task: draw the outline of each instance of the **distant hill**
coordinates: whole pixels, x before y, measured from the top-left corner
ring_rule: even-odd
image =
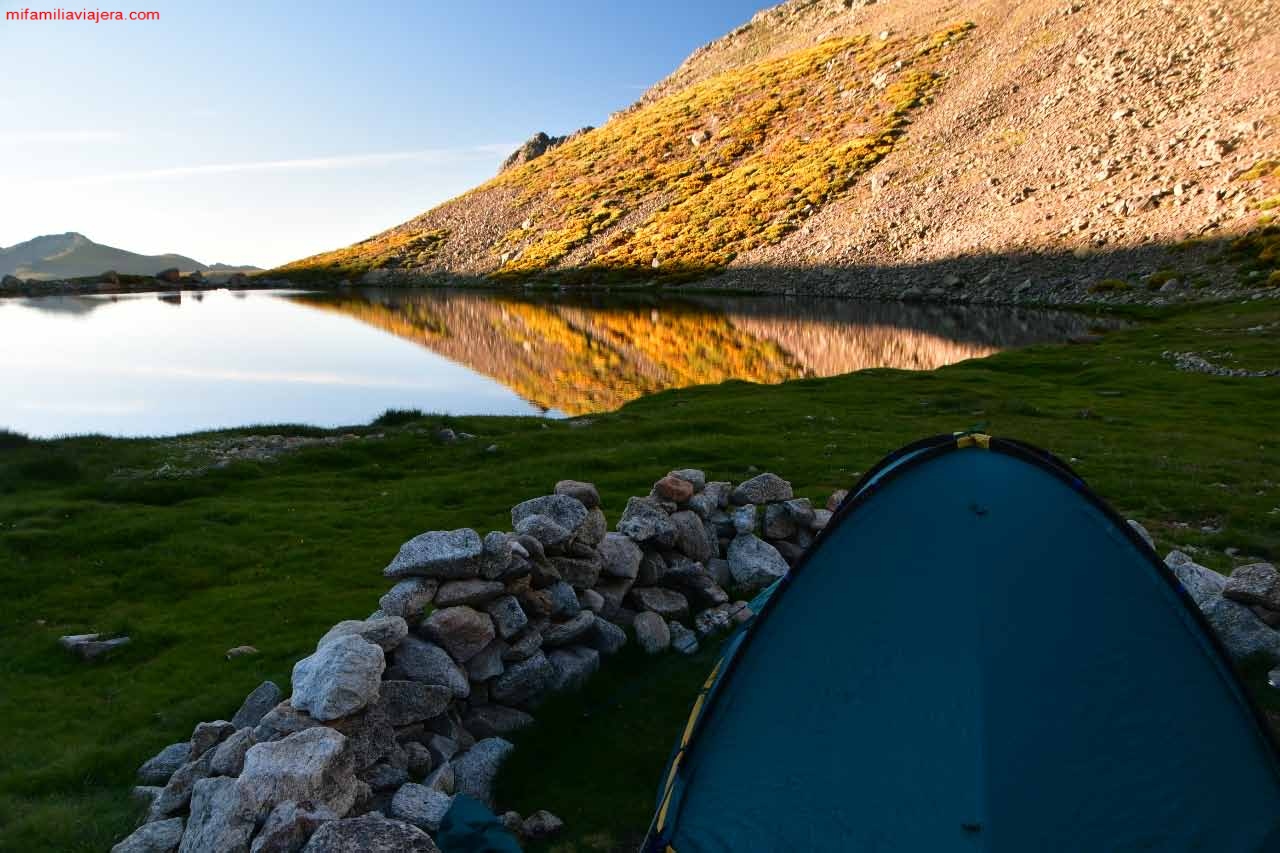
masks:
[[[719,273],[725,286],[791,277],[801,291],[826,285],[828,271],[879,269],[893,287],[918,287],[912,269],[968,257],[1047,258],[1089,263],[1102,252],[1171,245],[1200,235],[1232,237],[1258,224],[1261,212],[1280,203],[1279,19],[1256,0],[1227,0],[1211,6],[1155,0],[910,0],[788,0],[708,45],[603,126],[563,139],[540,134],[524,146],[497,177],[438,207],[351,246],[293,262],[276,271],[289,277],[379,281],[483,278],[674,282]],[[987,281],[1016,286],[1024,277],[993,268]]]
[[[200,272],[220,275],[241,272],[257,271],[257,267],[220,264],[206,265],[189,257],[177,254],[143,255],[96,243],[79,233],[69,232],[64,234],[41,236],[7,248],[0,248],[0,276],[12,275],[25,279],[50,280],[93,276],[108,271],[136,275],[153,275],[165,269],[176,268],[183,273]]]

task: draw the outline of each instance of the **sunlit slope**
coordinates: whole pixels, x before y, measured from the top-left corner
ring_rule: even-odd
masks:
[[[842,196],[869,169],[891,153],[910,130],[912,117],[945,82],[939,62],[972,26],[958,22],[922,37],[861,34],[827,39],[785,55],[727,70],[615,117],[608,123],[410,222],[349,247],[292,263],[277,271],[291,276],[378,280],[392,275],[431,276],[437,274],[525,277],[553,271],[598,277],[682,278],[720,269],[744,251],[778,242],[825,205]]]

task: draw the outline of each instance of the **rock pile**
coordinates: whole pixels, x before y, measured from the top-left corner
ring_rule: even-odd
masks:
[[[644,496],[632,497],[611,533],[596,486],[586,482],[560,481],[551,494],[524,501],[511,509],[512,530],[481,534],[471,529],[426,532],[404,543],[383,574],[394,583],[369,618],[337,623],[293,669],[290,697],[269,681],[254,690],[231,719],[201,723],[188,741],[172,744],[140,767],[137,796],[150,804],[145,824],[113,848],[113,853],[327,852],[372,849],[436,850],[432,839],[458,793],[492,804],[492,783],[514,745],[506,738],[533,723],[532,711],[551,693],[580,688],[632,635],[645,652],[696,652],[699,639],[728,629],[752,615],[745,600],[784,575],[832,515],[794,496],[790,482],[766,473],[739,484],[708,482],[704,472],[685,468],[668,473]],[[541,810],[524,819],[509,811],[502,821],[528,839],[546,838],[562,825],[556,816]]]
[[[1237,567],[1228,578],[1196,563],[1187,554],[1176,550],[1169,553],[1165,561],[1201,610],[1232,657],[1238,660],[1254,657],[1263,657],[1273,666],[1280,663],[1280,620],[1280,574],[1272,564],[1259,563]]]

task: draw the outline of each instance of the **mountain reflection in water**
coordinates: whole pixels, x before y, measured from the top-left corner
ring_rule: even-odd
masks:
[[[878,366],[923,371],[1019,346],[1066,339],[1087,332],[1093,320],[1066,312],[1005,307],[851,302],[744,297],[695,296],[675,297],[588,295],[545,297],[444,290],[410,291],[362,289],[333,294],[306,294],[289,297],[301,304],[346,315],[415,343],[497,381],[540,408],[574,415],[610,409],[655,391],[737,379],[769,384],[797,378],[830,376]]]

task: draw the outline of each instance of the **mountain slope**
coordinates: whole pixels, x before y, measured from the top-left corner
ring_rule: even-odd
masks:
[[[220,264],[209,267],[191,258],[175,254],[143,255],[96,243],[79,233],[69,232],[65,234],[43,236],[6,248],[0,248],[0,275],[14,275],[20,278],[41,280],[64,279],[99,275],[107,271],[133,275],[153,275],[165,269],[176,268],[185,273],[196,271],[211,272],[251,271],[253,267],[230,267]]]
[[[1065,5],[1047,0],[918,0],[861,6],[844,0],[791,0],[697,52],[635,105],[605,123],[412,220],[351,247],[289,264],[283,274],[358,279],[540,276],[600,281],[631,277],[674,281],[726,270],[725,285],[813,284],[842,269],[889,271],[973,257],[1013,258],[1036,255],[1095,265],[1094,252],[1174,243],[1191,236],[1238,233],[1252,226],[1280,189],[1275,153],[1280,122],[1280,59],[1274,48],[1280,20],[1274,0],[1226,0],[1210,6],[1177,0],[1096,0]],[[1252,249],[1264,280],[1276,257],[1273,233]]]

